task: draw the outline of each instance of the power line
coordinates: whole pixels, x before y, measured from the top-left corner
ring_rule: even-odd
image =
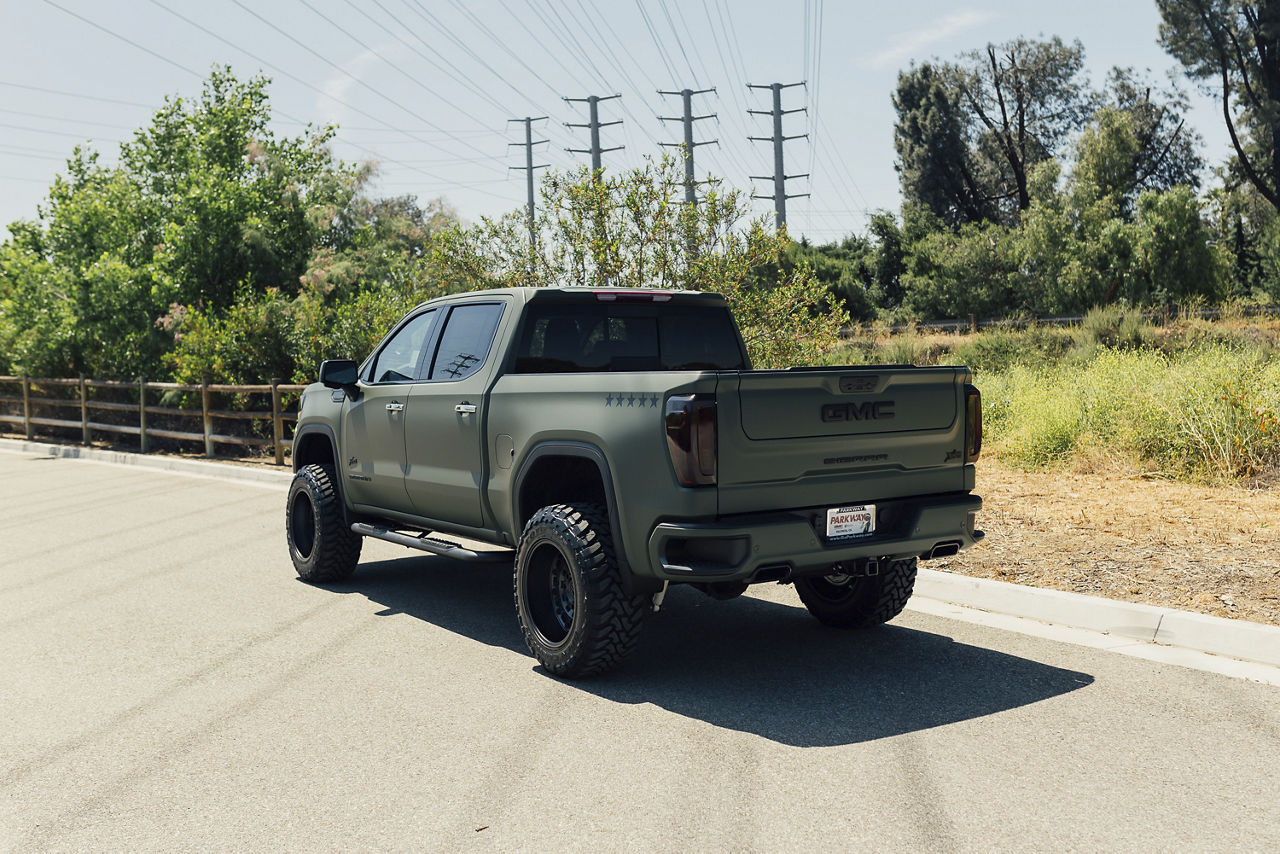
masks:
[[[377,117],[324,92],[323,90],[276,66],[259,58],[203,26],[165,6],[156,0],[150,0],[153,4],[172,15],[221,42],[246,55],[265,66],[332,100],[375,121],[383,121]],[[174,62],[99,24],[81,16],[70,13],[74,16],[104,33],[126,43],[167,63],[174,65],[195,76],[203,76]],[[353,142],[347,141],[349,145],[372,154],[379,159],[399,165],[398,161],[382,157],[379,153]],[[447,186],[450,182],[424,170],[414,167],[407,167],[412,171],[417,172]],[[505,197],[482,190],[476,191],[505,200]],[[433,142],[421,140],[448,153],[452,153]],[[389,129],[396,130],[389,123],[383,122]],[[291,118],[287,114],[279,113],[282,117]],[[56,5],[49,0],[44,0],[52,5]],[[297,122],[302,123],[298,119],[291,119]],[[22,86],[22,88],[35,88]]]
[[[198,78],[203,79],[203,75],[136,42],[124,36],[114,32],[101,25],[50,0],[42,0],[47,4],[52,6],[77,19],[166,63]]]
[[[522,66],[549,90],[557,96],[561,93],[551,84],[535,69],[526,62],[518,53],[513,50],[476,15],[462,3],[457,0],[449,0],[452,4],[509,56]]]
[[[398,109],[412,116],[430,128],[443,132],[445,131],[422,115],[348,72],[339,65],[262,16],[239,0],[229,0],[235,5],[296,45],[362,87]],[[458,138],[457,142],[464,142]]]
[[[23,125],[0,122],[0,127],[10,129],[59,136],[88,140],[95,139],[100,142],[107,142],[118,143],[121,141],[116,139],[97,138],[67,131],[50,130]]]
[[[677,80],[679,76],[674,67],[674,63],[669,59],[655,28],[641,0],[634,0],[657,51],[673,82]]]
[[[694,80],[695,84],[699,82],[697,73],[694,69],[677,30],[669,9],[665,0],[658,0],[660,6],[670,29],[691,76]]]
[[[51,94],[88,100],[154,109],[156,105],[101,96],[95,96],[42,87],[4,81],[0,81],[0,86],[4,86]]]
[[[439,58],[439,63],[420,51],[396,32],[372,16],[352,0],[345,0],[350,7],[387,33],[398,40],[431,66],[462,86],[501,110],[503,106],[481,89],[475,86],[463,76],[457,74],[443,56],[430,45],[415,35],[419,42]],[[372,0],[377,6],[405,31],[412,30],[378,0]],[[472,118],[466,111],[459,110]],[[447,101],[452,106],[456,106]]]
[[[40,113],[34,113],[4,108],[0,108],[0,112],[30,118],[36,118],[68,123],[95,125],[117,130],[134,130],[133,127],[76,118],[69,118]]]

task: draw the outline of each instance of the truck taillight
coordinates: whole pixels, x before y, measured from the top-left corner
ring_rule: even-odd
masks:
[[[982,444],[982,415],[981,394],[975,386],[967,384],[963,387],[965,391],[966,417],[966,463],[973,463],[979,458]]]
[[[665,424],[668,448],[677,477],[681,485],[689,487],[716,484],[716,405],[714,399],[697,395],[680,395],[667,398],[665,410]]]

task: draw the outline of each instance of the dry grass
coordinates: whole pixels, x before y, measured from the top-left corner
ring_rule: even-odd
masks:
[[[980,546],[952,558],[931,562],[926,566],[956,573],[1280,625],[1280,479],[1258,480],[1252,486],[1213,487],[1146,479],[1120,469],[1106,469],[1106,460],[1096,459],[1093,471],[1030,473],[1011,469],[989,459],[979,464],[978,489],[986,505],[978,520],[988,537]]]

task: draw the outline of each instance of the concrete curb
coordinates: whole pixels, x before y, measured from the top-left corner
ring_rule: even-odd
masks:
[[[145,454],[71,445],[63,445],[17,439],[0,439],[0,451],[73,459],[78,459],[229,480],[277,485],[287,489],[293,473],[290,469],[258,468],[213,461],[197,460],[178,457]]]
[[[1172,609],[1100,598],[1076,593],[1023,586],[994,580],[977,578],[921,568],[916,582],[915,595],[981,610],[1094,631],[1145,642],[1167,645],[1280,667],[1280,627],[1193,613]]]
[[[1160,644],[1280,667],[1280,627],[1198,614],[1177,610],[978,578],[921,568],[915,587],[915,596],[989,612],[1102,633],[1143,642]],[[0,438],[0,451],[94,461],[287,488],[292,471],[240,466],[226,463]]]

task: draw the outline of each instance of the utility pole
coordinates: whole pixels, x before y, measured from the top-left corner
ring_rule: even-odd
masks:
[[[525,143],[508,143],[508,147],[517,146],[524,146],[526,155],[526,166],[509,166],[508,170],[525,170],[527,185],[527,206],[529,241],[531,247],[536,246],[534,181],[534,169],[547,168],[548,164],[533,165],[533,145],[547,144],[548,140],[532,140],[531,126],[534,121],[545,121],[547,117],[542,117],[526,117],[522,119],[509,119],[508,122],[523,122],[525,129]]]
[[[594,181],[599,181],[600,172],[602,168],[601,161],[601,154],[610,151],[621,150],[625,146],[619,146],[601,149],[599,128],[620,124],[622,120],[600,123],[598,113],[598,105],[599,101],[621,98],[621,93],[603,97],[591,95],[586,98],[563,98],[567,102],[586,102],[589,106],[589,120],[587,124],[573,123],[565,123],[565,127],[576,128],[590,128],[591,148],[587,149],[578,149],[566,148],[566,152],[577,153],[589,153],[592,157],[592,175]]]
[[[714,113],[695,117],[692,113],[692,95],[703,94],[715,91],[714,87],[710,89],[698,90],[683,89],[678,92],[658,90],[659,95],[681,95],[683,103],[683,117],[658,117],[660,121],[682,121],[684,132],[685,200],[687,204],[696,204],[696,182],[694,166],[694,147],[719,142],[715,140],[694,142],[693,137],[693,121],[717,117]],[[681,143],[658,143],[665,147],[677,147]]]
[[[786,191],[786,180],[793,178],[809,177],[808,173],[786,175],[784,169],[783,143],[787,140],[803,137],[807,138],[807,134],[784,136],[782,130],[782,116],[788,113],[801,112],[806,108],[783,110],[781,106],[781,89],[806,84],[802,82],[789,84],[774,83],[769,85],[746,84],[750,89],[770,89],[772,93],[772,111],[747,110],[748,114],[773,116],[773,135],[769,137],[747,137],[753,141],[772,141],[774,150],[774,194],[770,196],[751,196],[757,199],[772,199],[775,204],[775,228],[782,231],[786,223],[786,198],[807,197],[809,193],[788,195]],[[758,180],[769,180],[769,176],[749,176]]]

